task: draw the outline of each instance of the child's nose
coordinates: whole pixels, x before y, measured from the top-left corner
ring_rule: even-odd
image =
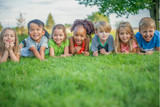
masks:
[[[149,32],[147,32],[147,35],[149,35]]]

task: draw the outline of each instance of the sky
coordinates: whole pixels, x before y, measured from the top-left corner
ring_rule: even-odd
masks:
[[[91,15],[93,11],[94,12],[97,12],[98,10],[99,9],[95,6],[91,7],[86,7],[83,5],[78,4],[78,1],[72,0],[0,0],[0,21],[3,27],[13,27],[17,26],[17,22],[16,20],[19,16],[19,15],[21,12],[26,20],[25,24],[26,26],[28,22],[33,19],[39,19],[46,23],[47,18],[49,14],[50,13],[51,13],[56,24],[60,23],[63,24],[73,24],[74,20],[78,19],[82,19],[87,18],[87,15]],[[144,17],[149,17],[149,11],[147,10],[142,10],[144,11],[140,11],[139,14],[135,15],[130,15],[128,19],[126,19],[126,16],[118,17],[117,19],[116,14],[112,14],[109,16],[110,20],[110,25],[111,23],[112,28],[115,28],[116,23],[120,21],[129,21],[132,25],[134,27],[138,27],[138,24],[141,18]]]

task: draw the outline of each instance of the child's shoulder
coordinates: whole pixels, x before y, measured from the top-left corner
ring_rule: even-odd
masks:
[[[160,31],[156,30],[155,31],[154,36],[157,36],[155,37],[160,38]]]
[[[113,38],[113,35],[109,34],[109,38]]]

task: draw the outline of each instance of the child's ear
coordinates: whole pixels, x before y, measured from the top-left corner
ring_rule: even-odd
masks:
[[[45,30],[44,29],[42,33],[43,33],[44,36],[45,34]]]
[[[29,30],[28,32],[29,37],[30,35]]]

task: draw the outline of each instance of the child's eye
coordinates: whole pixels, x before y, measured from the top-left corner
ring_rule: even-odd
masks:
[[[148,31],[152,33],[153,31],[152,30]]]
[[[11,37],[14,37],[14,35],[11,35]]]
[[[143,33],[147,33],[147,31],[143,31]]]
[[[4,37],[8,37],[7,33],[5,36],[4,34]]]

